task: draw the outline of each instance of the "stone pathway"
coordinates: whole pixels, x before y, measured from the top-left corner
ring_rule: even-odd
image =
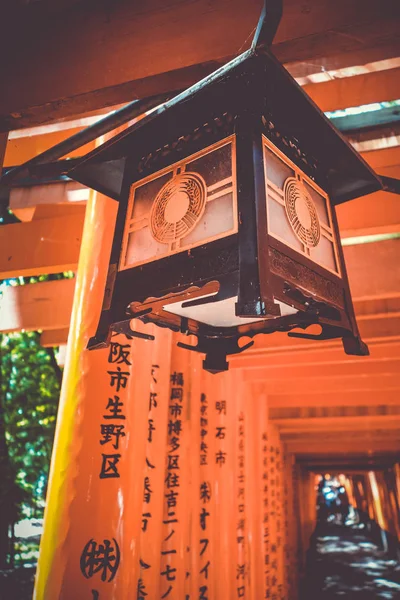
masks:
[[[347,527],[335,525],[328,525],[317,533],[310,553],[308,565],[308,574],[301,600],[374,600],[378,599],[395,600],[400,599],[400,564],[395,560],[389,558],[370,538],[363,530],[356,527]]]

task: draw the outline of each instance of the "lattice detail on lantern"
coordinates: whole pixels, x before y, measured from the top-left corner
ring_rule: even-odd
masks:
[[[127,213],[119,270],[127,269],[166,257],[227,236],[237,232],[238,228],[237,210],[235,136],[230,136],[205,149],[161,170],[155,172],[132,185]]]
[[[167,243],[176,242],[182,239],[192,231],[198,223],[205,210],[206,198],[206,185],[204,180],[199,174],[184,172],[176,176],[164,185],[157,195],[152,208],[150,219],[150,226],[153,237],[160,243]]]
[[[331,208],[328,195],[309,177],[268,139],[263,135],[265,179],[266,184],[268,232],[271,236],[298,252],[323,268],[341,277],[339,257],[332,219]]]
[[[290,177],[284,182],[284,196],[286,213],[292,228],[295,234],[302,243],[309,248],[316,247],[320,240],[320,224],[316,209],[314,204],[304,185],[300,184],[296,178]]]
[[[293,161],[298,161],[302,164],[305,171],[310,175],[317,174],[319,169],[319,163],[317,159],[309,153],[304,152],[296,138],[288,133],[284,131],[284,127],[281,123],[277,124],[270,113],[266,112],[262,119],[263,127],[265,132],[265,136],[269,139],[274,146],[278,148]]]
[[[161,169],[166,158],[171,158],[172,163],[175,157],[181,155],[185,152],[188,144],[192,144],[213,135],[220,137],[220,138],[229,136],[233,130],[233,115],[227,112],[208,121],[191,133],[181,136],[144,156],[140,160],[136,171],[141,174],[147,172]]]

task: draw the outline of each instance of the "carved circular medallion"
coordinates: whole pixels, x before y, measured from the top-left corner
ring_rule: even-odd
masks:
[[[293,177],[286,178],[284,186],[284,197],[286,213],[290,224],[296,236],[302,243],[308,247],[316,247],[320,240],[320,225],[317,212],[313,200],[303,184]]]
[[[174,243],[187,235],[194,229],[204,212],[206,203],[206,183],[200,175],[190,172],[183,172],[175,176],[162,187],[155,198],[150,215],[150,227],[152,235],[160,243]]]

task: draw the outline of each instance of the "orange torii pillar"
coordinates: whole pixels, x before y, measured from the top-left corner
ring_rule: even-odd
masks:
[[[76,284],[73,311],[50,476],[44,526],[34,597],[38,600],[196,600],[282,598],[296,598],[293,583],[297,548],[293,524],[292,456],[286,456],[277,431],[268,421],[267,396],[252,394],[239,369],[215,376],[201,370],[202,357],[177,347],[175,334],[152,325],[134,325],[156,337],[154,342],[138,339],[131,341],[121,335],[113,336],[109,349],[86,351],[87,340],[94,333],[101,308],[116,210],[114,201],[92,192],[88,203]]]

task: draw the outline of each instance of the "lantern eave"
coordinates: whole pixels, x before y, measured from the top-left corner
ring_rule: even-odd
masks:
[[[116,200],[120,198],[124,169],[124,160],[145,136],[146,131],[151,131],[153,137],[159,133],[159,139],[153,142],[162,144],[163,132],[168,121],[176,123],[177,131],[180,117],[190,119],[192,114],[198,115],[199,123],[213,102],[223,107],[224,100],[234,113],[245,109],[247,103],[250,110],[255,109],[250,93],[245,97],[244,79],[254,80],[254,87],[260,95],[265,97],[265,102],[278,122],[282,122],[302,147],[325,163],[328,175],[329,191],[332,203],[337,205],[384,188],[381,179],[348,142],[271,53],[263,50],[248,50],[223,67],[160,106],[116,136],[84,156],[68,174],[72,178],[107,195]],[[234,90],[238,91],[239,101],[229,97]],[[153,127],[156,119],[157,130]]]

